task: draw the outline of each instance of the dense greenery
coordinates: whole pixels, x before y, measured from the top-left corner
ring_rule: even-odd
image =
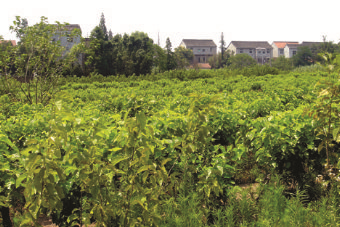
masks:
[[[66,58],[61,58],[63,50],[59,42],[51,42],[51,34],[63,31],[63,25],[48,25],[44,17],[39,24],[23,28],[20,18],[12,29],[21,33],[21,43],[17,48],[6,44],[0,53],[0,219],[5,227],[13,226],[39,226],[39,217],[44,214],[60,226],[80,226],[94,223],[98,226],[337,226],[340,216],[339,158],[338,153],[340,138],[340,106],[339,57],[334,53],[318,54],[321,60],[318,66],[307,66],[291,71],[283,67],[284,73],[268,65],[256,65],[246,55],[224,56],[219,59],[229,64],[226,68],[215,70],[174,70],[179,64],[182,69],[192,56],[191,52],[179,48],[172,52],[169,38],[165,49],[155,46],[146,33],[138,32],[127,35],[108,35],[103,15],[100,24],[93,30],[88,48],[86,66],[90,73],[88,77],[59,77],[74,62],[76,54],[84,50],[82,45],[75,47]],[[122,76],[106,76],[118,73]],[[280,59],[285,67],[285,59]]]
[[[322,104],[328,94],[337,94],[335,90],[324,91],[330,84],[339,85],[322,74],[304,73],[292,73],[283,75],[245,76],[232,74],[229,70],[205,71],[188,70],[136,77],[104,77],[99,75],[88,78],[71,77],[60,80],[56,97],[46,106],[38,104],[30,105],[12,101],[9,95],[1,95],[1,183],[2,187],[1,206],[9,208],[16,224],[35,223],[40,214],[44,213],[53,217],[54,222],[64,226],[95,221],[99,225],[154,225],[165,226],[181,225],[188,226],[197,225],[234,226],[255,224],[262,225],[293,225],[298,222],[313,225],[332,225],[338,222],[339,212],[337,194],[339,190],[335,180],[338,173],[332,176],[324,165],[329,158],[329,165],[335,168],[338,161],[337,152],[338,125],[336,117],[329,120],[321,115],[314,117],[314,113],[328,109],[327,104]],[[258,189],[238,191],[238,184],[260,182]],[[331,123],[331,130],[324,137],[321,133],[323,127]],[[315,179],[320,174],[326,180],[316,184]],[[330,141],[333,145],[328,147],[322,146],[323,141]],[[332,107],[336,112],[338,105],[334,98]],[[291,219],[292,212],[299,213]]]

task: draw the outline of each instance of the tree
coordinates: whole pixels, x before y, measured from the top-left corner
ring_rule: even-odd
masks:
[[[108,35],[108,40],[112,40],[113,36],[113,34],[110,28]]]
[[[154,51],[155,55],[154,56],[154,60],[155,72],[159,72],[157,73],[163,72],[167,70],[166,57],[166,53],[164,49],[157,44],[155,44],[154,47]]]
[[[176,68],[176,62],[174,57],[174,53],[172,51],[172,45],[170,40],[169,37],[166,40],[166,48],[165,46],[166,52],[166,66],[167,70],[172,70]]]
[[[27,27],[24,31],[24,38],[18,46],[17,48],[23,49],[25,51],[16,57],[15,62],[16,71],[15,76],[24,83],[20,83],[20,89],[29,103],[38,103],[47,104],[50,98],[52,98],[56,91],[58,80],[64,69],[73,61],[74,57],[69,54],[63,57],[64,50],[59,41],[52,42],[52,37],[56,34],[63,36],[67,35],[71,37],[79,34],[71,34],[65,29],[65,25],[58,22],[55,25],[49,24],[46,17],[41,17],[40,22],[32,26]],[[17,17],[17,21],[10,28],[14,33],[22,30],[20,17]]]
[[[210,65],[212,69],[217,69],[225,67],[230,65],[230,59],[231,55],[229,49],[228,51],[224,51],[223,55],[223,59],[222,57],[222,53],[220,52],[217,54],[213,56],[208,59],[209,65]]]
[[[143,32],[136,31],[136,32],[131,33],[130,38],[129,36],[130,40],[128,50],[133,62],[134,71],[132,72],[138,75],[139,75],[151,73],[151,68],[152,70],[154,51],[153,44],[153,40],[149,38],[147,34]]]
[[[91,31],[90,40],[90,44],[86,51],[86,63],[85,61],[86,66],[90,68],[90,70],[99,73],[103,75],[109,75],[110,73],[108,70],[110,69],[109,64],[109,60],[110,50],[108,45],[108,41],[106,41],[105,35],[102,29],[98,26],[97,26]]]
[[[237,69],[245,67],[253,66],[257,64],[255,59],[253,59],[250,55],[243,53],[241,54],[237,54],[233,56],[230,57],[230,68],[235,69]]]
[[[282,71],[288,71],[293,69],[294,68],[292,59],[290,58],[286,58],[285,56],[281,56],[277,58],[272,60],[272,67],[274,67]]]
[[[293,61],[295,66],[305,66],[310,65],[314,63],[314,61],[311,49],[307,46],[300,46],[302,47],[298,47],[298,49],[297,54],[293,56]]]
[[[103,13],[102,12],[100,21],[99,26],[99,27],[103,32],[105,41],[106,40],[108,40],[108,33],[105,22],[105,17]]]
[[[181,46],[177,47],[179,48],[175,48],[175,50],[174,54],[176,59],[177,67],[177,68],[182,69],[188,67],[193,60],[193,51],[190,49],[185,48]]]
[[[27,29],[28,25],[28,20],[25,18],[20,18],[18,15],[16,18],[16,21],[14,21],[14,24],[17,28],[15,32],[16,33],[16,37],[19,39],[19,43],[21,42],[24,36],[25,30]]]

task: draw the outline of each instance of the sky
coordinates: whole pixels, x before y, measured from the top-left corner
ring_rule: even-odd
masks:
[[[16,39],[15,34],[9,31],[9,26],[13,25],[16,15],[27,19],[30,26],[39,22],[41,16],[47,17],[50,24],[56,21],[80,25],[83,37],[88,37],[92,29],[99,24],[101,14],[104,13],[107,30],[111,29],[114,34],[129,34],[135,31],[141,31],[146,33],[157,43],[159,33],[160,45],[165,48],[165,40],[169,37],[173,48],[177,47],[183,39],[213,39],[218,47],[222,31],[227,45],[232,41],[268,41],[271,45],[272,41],[322,41],[324,36],[330,41],[337,43],[340,41],[339,16],[340,0],[309,1],[303,0],[221,0],[196,1],[178,0],[167,1],[159,0],[113,0],[109,1],[99,0],[92,1],[64,0],[53,1],[45,0],[21,0],[11,1],[5,0],[0,5],[0,34],[6,39]]]

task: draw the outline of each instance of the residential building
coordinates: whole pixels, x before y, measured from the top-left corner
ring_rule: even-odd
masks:
[[[273,47],[266,41],[232,41],[225,50],[229,50],[232,54],[237,54],[244,53],[249,55],[253,58],[260,64],[264,64],[270,61],[270,60],[273,56]]]
[[[272,43],[273,51],[273,58],[277,58],[281,56],[286,56],[284,57],[289,58],[289,53],[295,51],[295,48],[296,47],[290,46],[294,49],[290,50],[288,45],[287,49],[286,47],[288,43],[289,44],[299,45],[299,43],[294,41],[275,41]],[[297,52],[293,52],[295,53]]]
[[[192,39],[191,39],[183,39],[179,46],[181,46],[185,48],[190,49],[193,51],[194,58],[192,63],[207,63],[209,58],[216,54],[217,52],[217,47],[213,40]]]
[[[299,44],[290,43],[286,44],[286,45],[284,49],[284,56],[287,58],[291,58],[295,55],[297,54],[298,48],[301,45]]]
[[[70,51],[71,48],[75,45],[80,43],[81,42],[81,29],[79,24],[70,24],[65,26],[66,32],[66,36],[65,34],[61,35],[57,33],[52,38],[53,41],[60,41],[61,46],[65,47],[65,51],[64,54],[65,54]],[[79,35],[75,37],[70,37],[71,34],[74,29],[79,29],[80,31],[80,35]]]

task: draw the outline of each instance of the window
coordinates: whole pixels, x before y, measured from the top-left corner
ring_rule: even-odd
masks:
[[[210,52],[212,52],[212,46],[210,49]]]
[[[240,53],[243,53],[243,49],[240,49]]]
[[[205,64],[205,57],[203,57],[203,61]]]
[[[279,49],[280,54],[283,55],[284,54],[284,50],[283,49]]]
[[[265,51],[263,51],[263,54],[265,54]]]
[[[297,50],[296,52],[294,49],[293,54],[293,56],[296,55]]]
[[[267,49],[267,54],[271,53],[270,52],[270,49]]]
[[[249,49],[249,53],[252,53],[252,49]]]
[[[202,52],[205,52],[205,49],[202,49]]]
[[[198,49],[198,52],[201,52],[201,49]]]

